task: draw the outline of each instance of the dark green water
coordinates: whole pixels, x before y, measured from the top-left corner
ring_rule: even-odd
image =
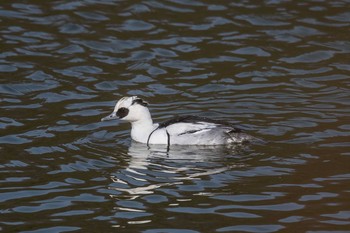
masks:
[[[0,4],[0,155],[0,232],[143,232],[147,233],[170,232],[350,232],[350,87],[350,5],[349,1],[139,1],[4,1]],[[137,94],[151,103],[150,109],[155,122],[159,122],[180,114],[193,114],[229,121],[241,126],[250,134],[266,141],[263,145],[255,144],[242,147],[201,147],[181,146],[171,147],[168,153],[164,147],[150,147],[131,142],[129,134],[130,125],[118,122],[100,122],[101,118],[111,112],[117,99]]]

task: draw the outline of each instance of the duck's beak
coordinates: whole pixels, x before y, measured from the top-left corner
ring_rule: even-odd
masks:
[[[107,121],[116,119],[120,119],[119,118],[116,114],[116,112],[114,112],[109,115],[101,119],[101,121]]]

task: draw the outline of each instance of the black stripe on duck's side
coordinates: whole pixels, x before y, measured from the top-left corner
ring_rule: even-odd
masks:
[[[203,128],[205,129],[193,130],[186,131],[184,132],[177,135],[179,136],[187,134],[193,134],[204,130],[211,129],[209,128]]]
[[[147,145],[149,148],[149,142],[152,135],[155,131],[159,129],[159,127],[158,127],[152,131],[149,135],[147,141]],[[167,139],[167,145],[169,151],[170,141],[170,135],[168,131],[166,129]]]
[[[170,145],[170,135],[166,129],[167,139],[167,144],[169,148]]]
[[[164,128],[170,125],[177,123],[191,123],[206,122],[220,125],[233,128],[231,129],[232,133],[237,133],[241,132],[241,129],[237,128],[235,128],[232,124],[225,121],[217,120],[215,120],[205,117],[190,115],[185,115],[183,116],[178,116],[169,120],[166,121],[159,124],[159,128]]]
[[[158,127],[152,131],[149,135],[147,141],[147,146],[149,146],[149,142],[152,135],[155,131],[159,129],[159,127]]]

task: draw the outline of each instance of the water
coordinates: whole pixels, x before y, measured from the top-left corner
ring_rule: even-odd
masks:
[[[0,62],[0,92],[1,96],[0,135],[0,230],[4,232],[172,232],[350,232],[350,149],[349,32],[350,18],[348,1],[264,1],[259,3],[252,1],[138,1],[62,1],[2,1],[0,9],[1,39]],[[155,121],[159,122],[178,114],[195,114],[228,121],[239,125],[252,135],[263,139],[266,143],[235,147],[171,147],[169,151],[160,146],[146,147],[129,139],[129,125],[118,122],[100,122],[100,119],[111,112],[116,101],[123,96],[139,95],[148,101]]]

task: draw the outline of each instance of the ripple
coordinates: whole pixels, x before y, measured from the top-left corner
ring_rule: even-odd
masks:
[[[55,146],[51,147],[43,146],[39,146],[41,147],[32,147],[25,150],[31,154],[36,154],[36,155],[40,154],[44,154],[56,152],[56,151],[61,152],[65,152],[65,150],[63,148]]]
[[[323,61],[332,58],[334,53],[333,51],[315,51],[317,52],[312,52],[303,54],[295,57],[285,58],[279,59],[282,61],[289,63],[306,63],[304,62],[310,63],[314,63]]]
[[[135,20],[129,19],[131,20],[126,20],[122,25],[120,29],[120,30],[125,31],[146,31],[150,30],[154,28],[154,25],[150,23],[139,20]]]
[[[22,136],[14,135],[7,135],[5,136],[1,136],[0,138],[0,142],[6,144],[19,144],[17,145],[28,143],[32,141],[27,139],[20,137]]]
[[[262,57],[269,57],[271,54],[259,48],[253,47],[244,47],[246,48],[241,48],[233,51],[231,52],[235,54],[246,55],[254,55]]]
[[[0,68],[1,72],[12,72],[17,71],[17,68],[13,66],[9,65],[0,65]]]
[[[76,12],[74,13],[85,19],[97,21],[105,21],[109,19],[109,18],[102,14],[94,12],[86,12],[78,11],[80,12]]]
[[[149,6],[152,9],[158,9],[165,10],[178,13],[190,13],[194,12],[194,10],[190,8],[186,7],[180,7],[174,6],[170,4],[160,3],[162,2],[157,1],[153,1],[151,2],[145,2],[144,4]]]
[[[290,43],[295,43],[300,42],[303,38],[313,36],[323,35],[323,33],[315,28],[302,26],[296,26],[291,29],[285,30],[274,29],[264,30],[262,31],[269,35],[274,37],[275,40],[280,41],[284,41]]]
[[[236,232],[234,231],[243,232],[275,232],[283,229],[286,227],[279,225],[269,225],[265,224],[267,225],[239,225],[221,228],[217,229],[218,232]]]
[[[51,193],[67,191],[70,189],[54,189],[52,190],[27,190],[23,191],[5,192],[0,194],[2,202],[5,202],[9,200],[25,198],[36,196],[48,195],[46,194]],[[27,207],[21,207],[16,211],[26,211],[30,209],[32,207],[25,208]]]
[[[244,202],[261,201],[274,199],[275,198],[271,195],[255,195],[247,194],[244,194],[240,195],[230,195],[224,196],[218,195],[213,199],[225,200],[239,202]]]
[[[320,192],[322,193],[318,193],[314,195],[306,195],[302,196],[299,200],[303,202],[306,201],[311,201],[320,200],[324,198],[326,198],[335,197],[339,195],[332,193]]]
[[[59,28],[59,30],[60,32],[66,34],[77,34],[86,33],[89,31],[83,26],[78,24],[68,23],[63,25]]]
[[[207,17],[205,21],[206,21],[210,22],[208,23],[197,25],[189,25],[188,27],[192,30],[196,30],[203,31],[219,26],[229,24],[233,23],[232,22],[232,21],[222,17]]]
[[[37,95],[34,99],[39,99],[43,100],[47,103],[55,103],[70,100],[74,100],[78,99],[85,100],[90,99],[95,97],[95,95],[79,94],[77,92],[67,91],[62,91],[64,92],[57,94],[59,93],[45,92],[41,93]]]
[[[169,211],[175,212],[186,213],[195,214],[202,213],[200,214],[208,213],[212,213],[219,212],[223,210],[232,209],[255,210],[259,210],[280,211],[289,211],[296,210],[304,208],[304,205],[302,205],[295,203],[282,203],[284,204],[268,205],[251,206],[235,205],[220,206],[213,208],[209,208],[187,207],[178,207],[168,208]]]
[[[56,227],[42,228],[40,228],[36,230],[24,231],[22,232],[29,233],[35,233],[52,232],[65,232],[76,231],[81,229],[80,227],[66,226],[60,226]]]
[[[289,23],[285,22],[275,19],[272,18],[274,17],[262,17],[254,15],[238,15],[240,16],[236,16],[236,19],[247,21],[249,23],[255,26],[282,26],[289,25]]]
[[[137,41],[128,40],[126,41],[114,38],[105,39],[106,41],[85,41],[84,40],[80,41],[75,40],[73,41],[74,43],[82,45],[90,49],[103,52],[120,53],[124,50],[134,49],[139,47],[143,44],[141,42]]]
[[[15,120],[10,118],[2,117],[0,119],[1,123],[0,121],[0,128],[3,129],[4,129],[10,126],[23,126],[23,123],[18,122]]]
[[[4,49],[0,53],[0,130],[0,168],[4,178],[0,179],[1,229],[5,232],[57,232],[98,229],[102,232],[120,231],[139,232],[231,232],[236,231],[259,232],[290,231],[347,231],[348,227],[349,159],[349,67],[347,63],[350,46],[348,38],[349,18],[346,1],[313,1],[294,4],[278,1],[261,3],[248,1],[212,3],[200,0],[140,1],[111,1],[44,1],[40,3],[10,2],[1,4],[1,39]],[[119,121],[100,122],[101,117],[110,112],[117,100],[126,95],[138,95],[151,103],[150,110],[156,123],[179,114],[195,114],[229,121],[265,142],[261,145],[253,144],[241,146],[207,147],[177,147],[147,146],[135,143],[130,138],[130,125]]]
[[[350,211],[339,211],[339,212],[332,214],[325,214],[321,216],[342,220],[346,220],[350,219]]]
[[[350,18],[350,14],[348,12],[344,13],[341,13],[333,16],[329,16],[325,18],[333,20],[335,21],[344,23],[347,22],[345,23],[350,23],[349,16]]]

